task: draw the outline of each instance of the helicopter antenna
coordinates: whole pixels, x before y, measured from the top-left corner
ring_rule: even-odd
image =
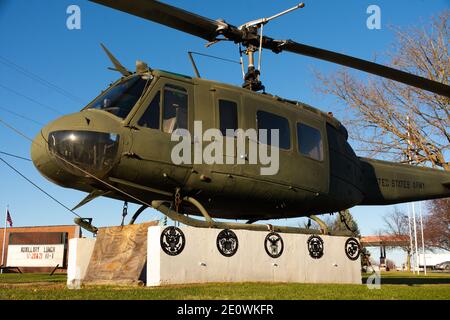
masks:
[[[201,78],[200,74],[197,67],[194,59],[192,55],[192,52],[189,51],[188,54],[190,60],[193,67],[195,73],[198,78]]]
[[[214,59],[232,63],[242,65],[243,62],[241,61],[237,62],[237,61],[225,58],[215,56],[202,53],[198,52],[193,52],[189,51],[188,54],[190,60],[194,69],[194,71],[197,77],[200,78],[202,78],[201,77],[194,59],[193,56],[194,54],[197,55]]]

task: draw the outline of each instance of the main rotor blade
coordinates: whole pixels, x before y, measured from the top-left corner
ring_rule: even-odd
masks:
[[[209,41],[214,41],[218,35],[223,35],[226,39],[234,41],[236,43],[241,43],[245,46],[252,46],[257,48],[260,44],[259,36],[255,33],[245,30],[241,30],[224,22],[212,20],[184,10],[165,4],[155,0],[91,0],[91,1],[147,19],[176,29],[199,37]],[[380,76],[441,95],[450,97],[450,86],[396,69],[350,56],[302,44],[289,40],[277,40],[264,36],[261,43],[264,48],[269,49],[277,53],[283,51],[287,51],[331,62]]]
[[[343,54],[338,53],[310,46],[290,41],[281,41],[275,40],[271,43],[278,43],[277,50],[283,50],[339,64],[345,66],[363,71],[386,78],[415,87],[448,97],[450,97],[450,86],[396,69]]]
[[[224,25],[224,24],[175,7],[153,0],[90,0],[93,2],[97,3],[149,20],[159,23],[202,38],[208,41],[212,41],[216,38],[218,28]]]

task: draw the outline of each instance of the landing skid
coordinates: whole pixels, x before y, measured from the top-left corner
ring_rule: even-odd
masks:
[[[197,208],[206,220],[195,219],[183,214],[177,212],[171,209],[172,206],[172,202],[165,200],[156,200],[151,202],[151,206],[173,220],[188,226],[199,228],[231,229],[238,230],[262,231],[297,234],[320,234],[336,236],[352,236],[351,232],[345,231],[329,231],[325,223],[316,216],[312,215],[309,217],[320,225],[320,230],[314,229],[284,226],[276,226],[269,224],[253,224],[254,220],[250,220],[246,223],[220,222],[214,221],[200,202],[193,198],[185,196],[182,200],[189,203]],[[74,222],[78,225],[86,230],[96,234],[99,229],[91,225],[92,219],[75,218]],[[149,206],[146,205],[142,205],[133,216],[130,222],[131,226],[140,214]]]
[[[323,234],[337,236],[349,236],[349,232],[328,232],[323,222],[315,216],[311,218],[315,221],[317,221],[322,228],[322,230],[283,226],[276,226],[268,224],[252,224],[214,221],[209,215],[204,207],[196,200],[190,197],[184,197],[183,200],[192,204],[201,212],[205,219],[204,221],[197,219],[195,219],[179,213],[171,209],[171,202],[165,201],[152,201],[151,205],[155,209],[159,211],[168,217],[173,220],[192,227],[203,228],[231,229],[238,230],[263,231],[300,234]]]

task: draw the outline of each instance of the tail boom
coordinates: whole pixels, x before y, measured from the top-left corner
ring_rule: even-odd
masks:
[[[450,197],[450,172],[440,170],[384,161],[360,158],[362,165],[364,184],[364,201],[359,205],[387,205],[408,202]]]

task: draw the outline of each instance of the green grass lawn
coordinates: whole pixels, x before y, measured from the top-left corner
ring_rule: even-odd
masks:
[[[53,283],[58,284],[65,283],[67,278],[65,274],[55,274],[51,276],[47,274],[34,274],[26,273],[22,274],[10,273],[0,274],[0,287],[9,284],[31,284]]]
[[[365,283],[368,275],[363,275],[363,285],[309,284],[274,284],[262,283],[206,284],[173,286],[152,288],[140,287],[84,287],[78,290],[70,290],[65,286],[66,277],[62,275],[56,275],[52,276],[35,274],[6,274],[0,275],[0,299],[154,299],[248,299],[252,300],[299,299],[345,299],[349,300],[414,299],[450,300],[450,274],[438,273],[430,273],[426,276],[400,272],[390,272],[381,274],[381,289],[368,289]]]

